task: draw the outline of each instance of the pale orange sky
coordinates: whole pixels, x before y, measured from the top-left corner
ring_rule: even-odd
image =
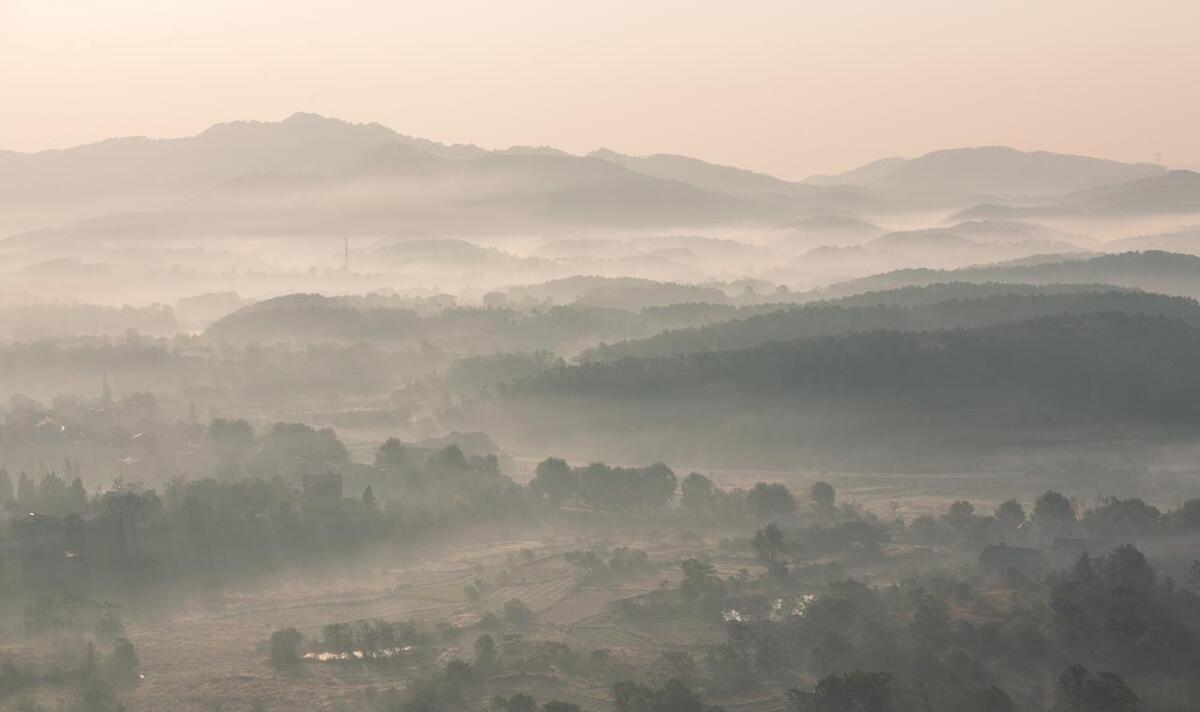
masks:
[[[1132,160],[1153,160],[1157,152],[1168,165],[1200,166],[1200,1],[1194,0],[933,0],[757,1],[677,0],[364,2],[311,0],[0,0],[0,148],[23,150],[62,147],[119,135],[180,136],[233,119],[277,120],[302,109],[355,121],[378,121],[405,134],[492,147],[544,143],[580,153],[603,145],[627,153],[674,152],[791,177],[848,168],[874,158],[963,145],[1003,144]]]

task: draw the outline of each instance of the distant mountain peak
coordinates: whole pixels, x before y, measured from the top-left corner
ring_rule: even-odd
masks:
[[[905,194],[938,193],[997,195],[1057,196],[1100,186],[1129,181],[1165,173],[1164,167],[1145,163],[1126,163],[1104,159],[1045,151],[1024,151],[1001,144],[935,150],[912,159],[881,159],[839,175],[813,177],[809,182],[827,184],[840,182]]]

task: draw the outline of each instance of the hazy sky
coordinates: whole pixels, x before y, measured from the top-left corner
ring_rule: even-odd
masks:
[[[885,0],[724,2],[697,0],[355,2],[312,0],[0,0],[0,148],[27,150],[66,146],[117,135],[179,136],[195,133],[213,123],[243,118],[278,120],[300,109],[357,121],[377,121],[404,133],[492,147],[545,143],[579,153],[603,145],[628,153],[681,152],[791,177],[843,169],[884,155],[910,155],[949,146],[1002,144],[1105,156],[1197,166],[1200,158],[1200,0]]]

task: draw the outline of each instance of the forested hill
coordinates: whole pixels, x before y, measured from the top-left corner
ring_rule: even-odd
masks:
[[[1060,315],[980,328],[921,332],[875,331],[834,337],[767,343],[750,349],[704,352],[649,359],[632,358],[557,368],[508,387],[510,398],[550,396],[667,402],[670,398],[718,397],[756,404],[803,404],[806,398],[843,399],[869,405],[903,402],[908,407],[927,406],[929,411],[952,416],[955,411],[985,412],[998,402],[1024,397],[1047,408],[1075,414],[1087,421],[1195,422],[1200,416],[1200,332],[1175,319],[1110,312],[1097,314]]]
[[[1015,282],[1031,284],[1070,283],[1101,283],[1156,292],[1200,297],[1200,256],[1157,251],[1144,251],[1101,255],[1084,259],[1070,259],[1032,264],[1006,263],[949,270],[927,269],[904,269],[834,284],[826,291],[829,297],[847,296],[870,291],[954,281],[978,283],[991,282]]]
[[[828,302],[843,306],[881,305],[920,306],[956,299],[980,299],[993,296],[1014,295],[1038,296],[1045,295],[1130,291],[1129,289],[1101,283],[1066,283],[1032,284],[1013,282],[978,282],[953,281],[899,287],[859,293],[834,299],[819,299],[806,303]]]
[[[580,359],[586,361],[613,360],[625,357],[655,357],[706,351],[745,348],[768,342],[828,336],[852,332],[888,329],[899,331],[925,331],[939,329],[986,326],[1058,314],[1082,314],[1108,311],[1163,316],[1180,319],[1192,326],[1200,326],[1200,304],[1192,299],[1129,291],[1056,294],[1002,294],[976,299],[956,299],[908,307],[889,304],[844,305],[839,303],[817,303],[698,327],[665,331],[652,337],[599,346],[584,353]]]

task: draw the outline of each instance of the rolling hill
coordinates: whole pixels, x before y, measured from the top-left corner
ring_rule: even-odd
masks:
[[[1156,250],[1194,255],[1200,255],[1200,227],[1170,232],[1135,236],[1107,242],[1103,247],[1111,251],[1150,250]]]
[[[1079,192],[1065,198],[1067,205],[1101,216],[1119,215],[1172,214],[1200,213],[1200,173],[1186,170],[1173,170],[1168,172],[1130,181]]]
[[[1020,282],[1032,284],[1077,283],[1099,283],[1160,293],[1195,297],[1200,295],[1200,257],[1159,251],[1144,251],[1042,261],[1031,264],[1016,262],[948,270],[922,269],[905,269],[838,283],[821,292],[824,297],[831,298],[873,291],[948,282]]]
[[[455,428],[487,426],[492,435],[510,443],[554,442],[558,451],[583,460],[610,451],[635,460],[654,453],[701,467],[744,467],[843,468],[884,472],[960,472],[986,461],[1000,468],[1022,468],[1034,462],[1077,461],[1083,451],[1097,457],[1128,456],[1132,448],[1186,441],[1200,420],[1200,332],[1178,320],[1140,314],[1107,312],[1057,315],[974,328],[913,332],[879,330],[800,340],[767,342],[750,348],[564,365],[512,383],[495,397],[471,401],[444,413]]]
[[[1192,326],[1200,327],[1200,304],[1191,299],[1125,291],[1083,292],[1068,286],[1022,289],[1022,285],[987,285],[978,291],[998,291],[992,295],[973,298],[966,297],[972,290],[966,285],[938,285],[927,290],[937,292],[940,288],[959,297],[936,302],[902,306],[884,301],[872,304],[815,303],[693,328],[667,331],[648,338],[599,346],[580,355],[581,361],[611,361],[628,357],[641,358],[671,356],[704,351],[721,351],[752,347],[763,343],[879,330],[914,331],[986,326],[1053,315],[1110,312],[1163,316],[1181,320]],[[888,293],[875,293],[874,299],[885,300]],[[1000,289],[1013,289],[1019,293],[999,293]]]

